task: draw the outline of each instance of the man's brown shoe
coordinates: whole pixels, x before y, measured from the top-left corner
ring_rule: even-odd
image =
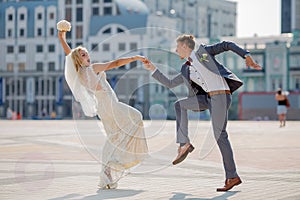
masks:
[[[235,178],[226,179],[225,184],[226,185],[222,188],[217,188],[217,191],[220,192],[224,192],[229,190],[233,188],[233,187],[238,185],[242,183],[241,179],[239,177],[235,177]]]
[[[178,154],[176,158],[173,162],[173,165],[175,165],[181,162],[187,157],[188,153],[190,153],[194,150],[194,146],[193,148],[192,144],[190,144],[186,143],[188,144],[183,145],[185,146],[179,147]]]

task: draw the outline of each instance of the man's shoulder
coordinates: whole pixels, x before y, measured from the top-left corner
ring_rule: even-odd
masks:
[[[195,54],[205,51],[205,48],[208,46],[205,44],[200,44],[197,50],[193,51],[195,52]]]
[[[207,45],[203,43],[202,42],[199,46],[199,48],[205,48]]]

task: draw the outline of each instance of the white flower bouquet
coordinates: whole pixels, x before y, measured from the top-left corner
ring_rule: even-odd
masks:
[[[57,25],[57,30],[67,32],[71,30],[71,23],[66,20],[62,20],[58,22]]]

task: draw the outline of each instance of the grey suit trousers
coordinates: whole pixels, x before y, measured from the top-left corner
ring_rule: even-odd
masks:
[[[228,116],[228,110],[230,106],[231,102],[231,94],[220,94],[209,97],[206,95],[202,95],[181,99],[175,102],[176,119],[177,137],[177,143],[190,143],[188,135],[188,121],[187,110],[202,110],[209,109],[211,117],[214,135],[222,155],[224,168],[225,170],[226,179],[231,178],[237,177],[236,167],[233,156],[233,152],[229,141],[228,136],[226,129]]]

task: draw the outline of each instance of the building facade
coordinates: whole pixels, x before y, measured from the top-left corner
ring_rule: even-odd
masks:
[[[176,43],[176,38],[180,33],[189,31],[197,36],[197,45],[203,42],[207,44],[223,40],[230,40],[250,50],[255,60],[263,66],[263,71],[255,71],[246,68],[244,60],[233,53],[227,52],[216,57],[243,80],[244,84],[233,96],[233,101],[230,112],[230,119],[239,119],[239,93],[246,92],[273,92],[279,87],[292,92],[300,91],[300,49],[297,34],[285,34],[268,37],[235,38],[236,4],[222,0],[204,1],[188,1],[170,0],[166,1],[148,0],[91,0],[87,1],[75,0],[0,1],[0,20],[1,24],[0,35],[0,106],[0,117],[5,119],[5,113],[8,107],[19,113],[26,119],[40,118],[44,115],[48,116],[53,113],[62,118],[72,118],[73,101],[71,93],[64,79],[64,53],[57,38],[56,23],[62,19],[68,19],[72,24],[72,31],[67,34],[67,41],[72,48],[81,45],[89,50],[93,62],[104,62],[126,56],[130,56],[139,54],[147,56],[163,72],[171,77],[180,71],[182,62],[175,53]],[[135,62],[107,72],[108,80],[116,92],[120,100],[141,110],[145,119],[175,119],[173,104],[175,100],[185,96],[187,91],[184,86],[171,89],[166,88],[151,78],[151,74],[145,70],[140,62]],[[197,113],[191,112],[189,117],[205,119],[209,118],[208,113]],[[299,101],[293,99],[295,112],[299,109]]]
[[[33,2],[11,2],[1,3],[1,19],[0,39],[1,53],[0,57],[1,63],[0,69],[1,97],[0,105],[1,113],[4,113],[5,108],[10,107],[24,115],[35,115],[34,112],[42,111],[46,107],[49,112],[56,110],[61,101],[58,88],[63,81],[61,72],[63,68],[60,64],[58,51],[59,47],[56,35],[56,25],[58,16],[57,5],[57,1],[51,1],[43,2],[35,1]]]
[[[210,38],[217,38],[221,36],[236,36],[237,7],[237,3],[229,1],[221,0],[183,0],[163,0],[165,1],[157,0],[143,0],[148,7],[150,12],[150,16],[162,16],[173,19],[176,23],[176,31],[183,33],[189,33],[201,38],[205,37]]]
[[[62,19],[66,19],[72,23],[72,31],[67,34],[67,41],[71,47],[81,45],[90,50],[92,62],[104,62],[124,56],[128,56],[145,53],[140,51],[140,47],[145,46],[143,36],[146,30],[137,30],[147,26],[148,9],[145,4],[137,0],[126,1],[122,0],[92,0],[88,1],[76,0],[66,0],[62,1],[52,0],[47,1],[37,0],[33,1],[0,1],[0,20],[1,24],[0,35],[1,62],[0,67],[0,116],[5,118],[5,111],[9,108],[20,113],[25,118],[39,118],[43,116],[48,116],[52,113],[63,118],[72,117],[72,95],[64,79],[64,53],[59,43],[57,36],[56,23]],[[147,72],[140,70],[140,63],[134,62],[117,70],[113,70],[108,73],[108,79],[113,83],[120,82],[119,79],[126,79],[124,84],[118,84],[116,89],[122,101],[148,105],[144,102],[143,92],[135,92],[131,96],[127,96],[128,88],[140,88],[136,85],[143,80],[143,76],[149,77]],[[138,69],[133,73],[123,76],[124,72],[134,68]]]

